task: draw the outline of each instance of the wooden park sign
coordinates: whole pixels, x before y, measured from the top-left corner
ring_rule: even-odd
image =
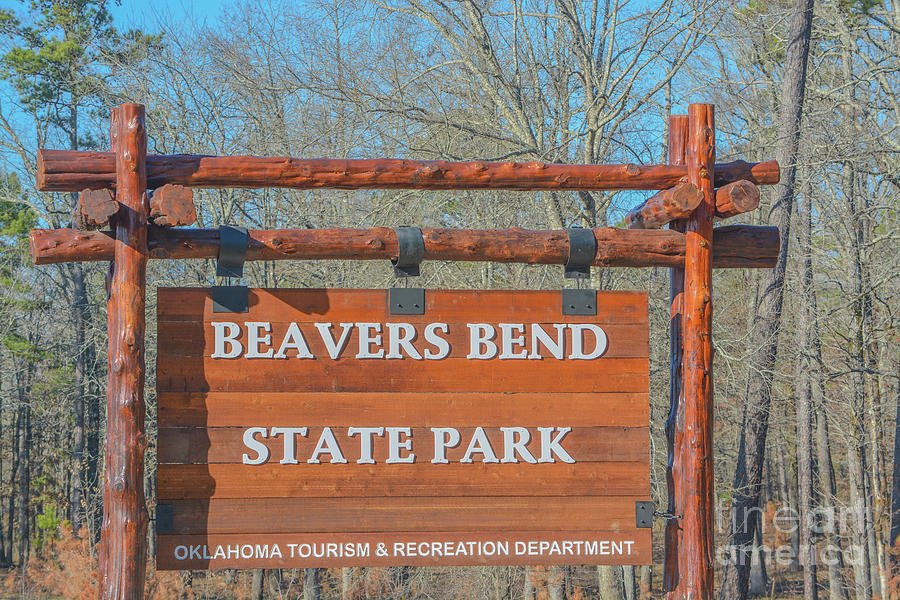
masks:
[[[634,503],[649,498],[647,436],[647,307],[643,294],[604,293],[597,296],[596,316],[562,316],[559,292],[426,292],[420,317],[391,315],[385,291],[250,291],[250,313],[213,315],[206,291],[160,290],[159,411],[159,565],[165,568],[353,564],[482,564],[649,563],[649,529],[636,527]],[[713,505],[712,269],[774,267],[783,244],[776,228],[712,224],[756,208],[760,185],[779,182],[776,162],[716,164],[714,106],[696,103],[668,122],[669,164],[650,166],[189,156],[147,156],[143,106],[125,103],[112,111],[110,152],[38,151],[38,189],[82,193],[71,222],[80,229],[33,230],[30,249],[36,264],[108,260],[109,373],[103,516],[98,562],[102,599],[131,599],[143,597],[149,517],[144,495],[144,356],[147,260],[217,258],[228,252],[227,230],[195,230],[191,187],[372,188],[561,190],[660,190],[626,218],[629,228],[559,231],[423,229],[418,242],[417,259],[618,267],[662,266],[671,268],[670,378],[664,585],[670,600],[713,598]],[[404,246],[400,230],[254,230],[246,235],[245,260],[401,260]],[[257,557],[258,544],[269,544],[268,557]],[[597,355],[600,329],[607,347]]]
[[[560,291],[424,291],[424,314],[393,314],[387,290],[251,290],[249,313],[215,313],[209,289],[160,289],[158,295],[158,567],[177,569],[389,565],[650,564],[648,348],[647,295],[643,292],[601,292],[594,301],[596,316],[565,315]]]

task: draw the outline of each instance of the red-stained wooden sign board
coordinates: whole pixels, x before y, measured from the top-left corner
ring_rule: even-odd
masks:
[[[636,503],[650,501],[647,295],[643,292],[598,292],[596,316],[564,316],[560,291],[426,291],[424,315],[391,315],[387,290],[250,289],[248,313],[214,313],[209,289],[161,288],[158,292],[158,423],[157,564],[160,569],[270,568],[404,565],[651,564],[651,529],[636,526]]]

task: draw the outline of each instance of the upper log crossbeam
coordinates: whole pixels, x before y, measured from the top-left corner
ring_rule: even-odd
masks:
[[[188,155],[147,155],[147,182],[150,189],[170,184],[202,188],[251,188],[416,189],[446,190],[459,189],[556,190],[657,190],[670,188],[687,177],[687,167],[682,165],[577,165],[534,162],[459,162],[392,159],[322,159],[268,158],[244,156],[224,157]],[[37,184],[40,191],[74,191],[115,187],[114,156],[110,153],[42,149],[38,151]],[[777,162],[750,163],[739,161],[715,166],[716,187],[744,179],[759,185],[778,183],[780,173]]]

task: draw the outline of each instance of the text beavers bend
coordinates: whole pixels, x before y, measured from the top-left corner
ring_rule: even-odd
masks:
[[[214,347],[210,357],[220,359],[251,358],[283,359],[287,358],[318,359],[311,351],[307,340],[314,336],[322,341],[330,360],[348,357],[344,352],[353,333],[357,333],[358,349],[353,357],[357,359],[389,359],[438,360],[446,358],[454,351],[448,338],[450,325],[440,322],[415,324],[400,322],[372,323],[290,323],[283,336],[273,339],[271,322],[241,322],[210,322],[214,330]],[[602,357],[608,346],[607,334],[599,325],[588,323],[545,324],[505,323],[466,323],[468,343],[464,357],[469,360],[554,358],[560,360],[593,360]],[[421,350],[413,343],[424,337]]]

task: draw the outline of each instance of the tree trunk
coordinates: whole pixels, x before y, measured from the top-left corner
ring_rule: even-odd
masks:
[[[86,337],[86,319],[88,305],[83,266],[79,263],[73,263],[69,266],[73,287],[73,305],[74,385],[73,411],[74,415],[73,432],[73,455],[75,466],[70,498],[72,517],[72,529],[77,535],[85,522],[86,508],[85,486],[87,466],[85,459],[85,404],[87,352]],[[77,107],[73,100],[69,115],[69,148],[74,151],[78,151],[78,121]],[[69,198],[73,209],[77,206],[79,194],[73,191]]]
[[[765,595],[769,591],[766,565],[767,555],[763,548],[762,531],[762,526],[761,521],[757,518],[756,525],[756,531],[754,535],[754,542],[751,557],[749,591],[750,595]]]
[[[624,586],[622,574],[622,568],[614,565],[597,566],[598,580],[598,591],[600,600],[624,600]]]
[[[351,600],[352,596],[353,568],[346,567],[341,569],[341,600]]]
[[[792,0],[791,17],[787,33],[788,44],[785,55],[784,72],[777,128],[777,159],[782,168],[781,183],[776,186],[775,200],[769,219],[780,228],[782,249],[776,268],[762,275],[762,291],[748,346],[752,350],[745,403],[744,420],[734,481],[733,512],[729,542],[744,559],[726,564],[723,571],[720,598],[724,600],[745,599],[747,594],[749,570],[749,553],[758,514],[750,509],[759,506],[759,502],[774,368],[783,301],[783,286],[787,264],[801,119],[811,32],[813,0]]]
[[[640,567],[640,586],[638,598],[641,600],[652,600],[652,566],[648,565],[645,565]]]
[[[896,551],[898,547],[898,537],[900,537],[900,385],[897,390],[893,456],[892,494],[891,498],[890,541],[892,549]],[[900,576],[900,554],[891,553],[891,577]],[[897,366],[898,370],[897,377],[900,382],[900,356],[898,356]]]
[[[30,517],[29,513],[30,495],[30,469],[29,458],[31,446],[30,407],[26,397],[25,383],[20,376],[17,383],[19,404],[17,412],[17,449],[18,477],[16,510],[17,508],[18,566],[23,569],[28,563],[30,532]]]
[[[303,600],[320,600],[320,595],[319,576],[318,569],[314,568],[304,568],[303,591]]]
[[[250,600],[262,600],[264,593],[265,571],[264,569],[254,569],[252,575],[250,596]]]
[[[536,595],[535,585],[533,579],[533,568],[529,566],[525,566],[524,573],[523,592],[522,596],[523,600],[534,600]]]
[[[829,559],[827,563],[828,570],[829,600],[847,600],[847,594],[843,582],[843,576],[841,570],[844,566],[842,545],[840,531],[840,521],[837,516],[835,480],[827,418],[824,402],[820,367],[813,369],[813,395],[816,406],[816,444],[818,473],[820,480],[820,499],[822,511],[826,520],[823,524],[826,554]],[[817,327],[814,330],[817,365],[821,365],[821,359]]]
[[[797,515],[797,505],[793,477],[793,468],[789,468],[789,460],[786,454],[785,446],[787,442],[784,436],[778,436],[776,443],[776,461],[778,472],[781,504],[778,509],[784,509],[786,515],[792,517]],[[791,548],[791,554],[788,571],[800,571],[799,552],[799,531],[796,523],[791,523],[789,537]],[[785,413],[784,423],[789,422]]]
[[[817,573],[817,549],[811,527],[814,487],[812,436],[812,388],[810,380],[812,370],[818,367],[813,364],[814,351],[811,330],[816,315],[811,310],[810,296],[813,292],[813,279],[811,257],[811,197],[807,193],[800,207],[800,233],[799,237],[802,269],[800,280],[802,288],[800,318],[801,322],[797,324],[797,342],[799,357],[796,366],[796,411],[799,512],[800,521],[798,529],[800,554],[799,559],[803,569],[804,600],[818,600]]]
[[[851,506],[853,535],[850,547],[850,556],[854,577],[855,596],[857,600],[872,600],[872,587],[870,565],[870,557],[867,536],[865,485],[866,470],[864,463],[864,455],[861,451],[859,440],[860,434],[858,427],[851,425],[854,430],[848,437],[847,444],[847,459]]]
[[[634,566],[628,565],[622,566],[623,578],[623,584],[624,600],[636,600],[637,593],[637,589]]]

